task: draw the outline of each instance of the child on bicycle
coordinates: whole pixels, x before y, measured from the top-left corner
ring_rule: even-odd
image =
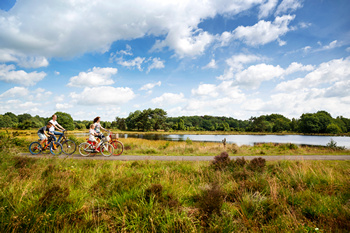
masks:
[[[89,140],[92,144],[94,150],[95,150],[97,142],[96,138],[94,138],[99,136],[99,135],[95,130],[95,125],[93,124],[90,125],[89,134]]]
[[[51,121],[50,123],[49,121],[46,126],[44,126],[38,130],[37,135],[38,133],[40,144],[43,148],[44,147],[46,142],[50,136],[54,136],[52,132],[49,131],[49,130],[52,125]]]

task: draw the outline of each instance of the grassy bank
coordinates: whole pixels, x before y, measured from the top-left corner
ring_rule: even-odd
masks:
[[[350,162],[332,161],[297,161],[266,162],[260,158],[250,162],[237,158],[231,160],[223,154],[211,162],[166,162],[152,161],[124,162],[120,161],[64,160],[52,158],[38,159],[13,156],[19,151],[6,149],[0,152],[0,232],[247,232],[347,232],[350,228]]]

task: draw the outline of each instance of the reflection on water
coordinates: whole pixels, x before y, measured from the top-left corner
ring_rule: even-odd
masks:
[[[208,142],[221,142],[225,137],[227,143],[234,143],[238,145],[253,145],[257,143],[291,143],[299,145],[306,145],[325,146],[333,139],[337,144],[337,146],[343,146],[350,149],[350,137],[334,136],[319,136],[297,135],[189,135],[171,134],[167,135],[163,134],[129,134],[119,133],[119,138],[138,138],[150,140],[157,140],[180,141],[184,141],[188,138],[193,141]],[[80,133],[80,135],[75,136],[88,136],[88,133]]]

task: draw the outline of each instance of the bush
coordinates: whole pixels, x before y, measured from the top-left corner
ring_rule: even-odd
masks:
[[[216,170],[222,170],[226,168],[231,162],[231,161],[227,152],[222,152],[221,154],[214,157],[214,161],[212,161],[211,166]]]
[[[206,221],[210,218],[213,213],[215,213],[219,215],[221,214],[221,208],[224,201],[224,193],[221,189],[221,188],[217,183],[213,183],[208,189],[203,190],[203,191],[200,195],[195,198],[199,201],[197,201],[197,207],[199,208],[202,220]]]
[[[255,158],[251,160],[247,167],[249,170],[261,172],[263,171],[266,165],[266,160],[260,157],[259,158]]]

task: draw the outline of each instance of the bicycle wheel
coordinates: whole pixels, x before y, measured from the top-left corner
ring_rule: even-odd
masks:
[[[76,145],[74,141],[72,140],[66,140],[62,142],[62,149],[64,153],[68,155],[72,155],[76,150]]]
[[[32,155],[36,155],[42,152],[42,147],[39,142],[32,142],[29,147],[29,150]]]
[[[113,145],[114,150],[113,155],[118,156],[122,154],[124,149],[124,146],[122,142],[118,141],[115,141],[111,142],[112,147]]]
[[[50,152],[54,155],[56,156],[61,154],[62,152],[62,145],[59,143],[55,141],[53,142],[51,142],[50,145]],[[55,144],[56,148],[55,150],[54,146]]]
[[[113,146],[109,143],[105,142],[106,143],[102,143],[100,146],[102,155],[105,156],[110,156],[112,155],[114,150]]]
[[[85,142],[83,144],[82,142],[79,146],[79,152],[82,156],[86,157],[90,155],[91,154],[95,155],[94,154],[96,153],[91,153],[93,150],[90,144]]]

